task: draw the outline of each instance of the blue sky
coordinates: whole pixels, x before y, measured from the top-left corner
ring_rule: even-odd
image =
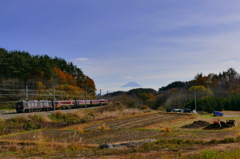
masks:
[[[152,88],[157,90],[161,87],[175,81],[187,81],[192,79],[196,74],[201,72],[206,75],[209,73],[218,73],[226,70],[231,67],[240,73],[240,8],[240,1],[236,0],[227,1],[223,0],[107,0],[43,0],[39,1],[29,0],[1,0],[0,21],[0,47],[9,50],[16,50],[27,51],[32,54],[37,55],[41,55],[46,54],[52,57],[56,56],[63,58],[67,61],[72,62],[84,71],[83,72],[94,80],[97,88],[105,91],[110,91],[124,90],[121,86],[131,81],[137,82],[144,88]]]

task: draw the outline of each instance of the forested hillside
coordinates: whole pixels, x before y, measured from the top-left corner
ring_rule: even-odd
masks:
[[[8,51],[4,49],[0,49],[0,101],[14,100],[18,100],[19,98],[40,99],[52,98],[53,94],[57,98],[65,99],[85,97],[87,94],[88,98],[95,98],[95,85],[93,80],[82,72],[81,69],[71,63],[72,62],[67,62],[63,59],[56,57],[52,58],[47,55],[34,56],[27,52],[21,51]],[[30,91],[26,94],[26,91]]]
[[[240,78],[239,73],[232,68],[231,68],[218,74],[210,73],[207,75],[203,75],[202,73],[198,73],[192,80],[184,82],[180,81],[176,81],[171,83],[166,86],[159,88],[159,92],[149,89],[135,89],[128,92],[114,92],[108,95],[115,101],[120,101],[126,105],[130,107],[141,107],[145,108],[146,106],[150,107],[154,109],[177,108],[182,108],[186,107],[188,108],[195,109],[195,96],[196,98],[196,107],[198,111],[206,111],[211,112],[215,110],[240,110]]]

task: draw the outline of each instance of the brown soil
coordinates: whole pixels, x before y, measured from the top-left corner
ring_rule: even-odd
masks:
[[[131,117],[124,118],[119,120],[115,120],[106,122],[104,123],[111,129],[117,130],[122,129],[128,129],[141,128],[152,125],[167,122],[171,122],[171,121],[179,119],[184,118],[187,116],[191,116],[189,114],[171,113],[151,113],[151,114],[135,116]],[[95,129],[101,125],[102,124],[98,124],[96,125],[91,126],[84,128],[87,129]]]
[[[197,120],[199,121],[195,121],[192,123],[181,127],[184,128],[195,128],[193,129],[198,128],[205,127],[209,125],[210,125],[210,123],[202,120]]]

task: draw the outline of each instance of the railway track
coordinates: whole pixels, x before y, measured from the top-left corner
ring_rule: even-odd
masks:
[[[16,113],[16,111],[14,110],[10,111],[4,111],[0,112],[0,119],[7,119],[19,116],[27,116],[36,114],[39,115],[48,115],[53,113],[56,112],[52,110],[52,111],[35,112],[23,113]],[[100,107],[98,106],[96,107],[91,107],[83,108],[73,109],[57,110],[55,111],[62,111],[66,113],[70,113],[83,109],[91,109],[99,107],[98,108]]]

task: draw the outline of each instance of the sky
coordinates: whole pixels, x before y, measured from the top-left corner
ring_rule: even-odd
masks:
[[[0,12],[0,48],[4,48],[9,51],[17,50],[26,51],[33,55],[48,55],[51,57],[59,57],[79,67],[83,72],[94,80],[97,90],[102,90],[102,92],[108,92],[131,89],[120,87],[129,82],[136,82],[143,88],[152,88],[156,90],[175,81],[187,81],[191,80],[199,73],[206,75],[213,73],[217,74],[230,68],[234,68],[238,72],[240,72],[240,17],[239,0],[162,0],[42,0],[38,1],[30,0],[0,0],[1,9]]]

